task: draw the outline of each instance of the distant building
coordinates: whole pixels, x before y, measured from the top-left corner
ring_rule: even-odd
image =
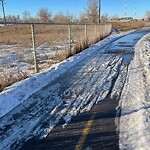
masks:
[[[122,17],[124,18],[119,18],[120,21],[123,22],[133,21],[133,18],[131,17]]]
[[[139,19],[137,20],[139,21],[150,21],[150,18],[141,18]]]

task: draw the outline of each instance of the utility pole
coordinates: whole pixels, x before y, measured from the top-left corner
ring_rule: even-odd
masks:
[[[98,14],[99,12],[98,17],[98,22],[100,25],[101,19],[101,0],[97,1],[99,2],[98,5]]]
[[[125,0],[125,17],[127,17],[127,0]]]
[[[6,26],[6,19],[4,6],[4,0],[0,0],[2,5],[3,16],[5,24]]]
[[[136,18],[136,13],[137,15],[136,10],[136,4],[135,0],[133,0],[134,12],[135,20]]]

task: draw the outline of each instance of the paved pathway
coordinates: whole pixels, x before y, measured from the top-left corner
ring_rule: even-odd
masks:
[[[129,35],[115,42],[101,50],[101,49],[92,55],[83,60],[58,78],[50,83],[38,92],[31,96],[31,97],[0,120],[1,121],[0,130],[0,137],[1,149],[9,148],[10,146],[16,150],[21,143],[28,138],[32,138],[23,145],[22,149],[44,149],[77,149],[118,149],[118,141],[119,141],[116,127],[117,120],[115,124],[116,109],[115,109],[118,104],[119,99],[127,74],[128,64],[133,54],[129,51],[133,51],[133,48],[138,39],[149,31],[139,31]],[[37,140],[37,136],[41,138],[47,136],[47,137],[41,140]],[[116,54],[115,51],[119,50]],[[106,53],[103,53],[104,49]],[[66,127],[65,125],[69,123]],[[77,114],[81,115],[76,116]]]

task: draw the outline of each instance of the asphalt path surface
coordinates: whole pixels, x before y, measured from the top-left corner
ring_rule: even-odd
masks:
[[[30,149],[40,150],[44,149],[57,150],[74,150],[72,149],[79,150],[83,149],[88,150],[115,150],[119,149],[119,137],[117,127],[118,123],[116,117],[117,112],[116,107],[118,106],[119,98],[121,94],[122,89],[124,85],[124,81],[118,90],[119,92],[118,94],[111,97],[111,93],[110,92],[106,99],[102,101],[95,105],[94,106],[90,111],[83,113],[73,118],[69,124],[65,128],[61,128],[64,122],[60,122],[58,126],[45,138],[40,140],[34,138],[28,141],[24,144],[22,148],[23,150]],[[123,53],[122,57],[124,58],[124,63],[127,68],[133,56],[134,48],[134,46],[139,39],[144,35],[150,31],[148,30],[141,30],[134,33],[133,33],[116,41],[109,46],[106,51],[106,53],[112,54],[116,53],[117,54]],[[127,74],[123,76],[125,82],[125,80],[126,76]],[[116,81],[115,80],[113,85],[114,87]]]
[[[75,66],[73,70],[67,72],[48,85],[40,91],[34,95],[30,97],[30,102],[34,101],[28,105],[27,101],[26,108],[21,111],[21,113],[16,113],[17,109],[12,111],[2,119],[8,120],[12,118],[15,120],[12,123],[1,127],[4,130],[0,131],[1,141],[4,143],[7,137],[8,142],[10,138],[14,142],[15,140],[14,136],[11,137],[12,134],[16,135],[20,134],[19,137],[27,132],[32,133],[45,126],[45,124],[51,120],[49,116],[49,111],[54,104],[47,100],[52,100],[52,91],[55,97],[58,91],[55,93],[54,89],[64,89],[73,88],[77,90],[80,89],[80,94],[84,99],[90,97],[86,103],[90,103],[97,96],[96,100],[102,97],[104,93],[106,95],[105,98],[99,101],[94,101],[91,110],[81,113],[73,117],[67,126],[64,126],[65,120],[61,116],[58,123],[54,129],[49,133],[47,137],[40,139],[36,137],[32,137],[24,143],[21,143],[21,149],[20,147],[20,143],[13,142],[11,148],[13,149],[30,150],[101,150],[115,150],[119,149],[119,144],[118,125],[119,121],[118,119],[120,110],[115,108],[118,106],[120,96],[125,83],[128,70],[128,66],[133,57],[134,53],[134,47],[136,43],[139,39],[150,31],[150,30],[146,29],[144,30],[140,30],[134,33],[130,34],[115,41],[111,43],[105,48],[105,52],[101,54],[101,50],[97,52],[85,60],[81,62],[79,66]],[[107,79],[103,86],[103,90],[101,94],[102,88],[99,88],[102,78],[107,78],[111,79],[111,83],[110,85]],[[28,131],[28,127],[30,121],[36,122],[38,118],[40,121],[33,128]],[[57,113],[62,110],[61,106],[57,111],[55,116],[59,117]],[[79,99],[79,95],[75,98],[77,102]],[[72,110],[71,105],[68,112]],[[108,61],[107,65],[104,63]],[[96,92],[93,90],[97,90]],[[99,91],[98,95],[97,91]]]

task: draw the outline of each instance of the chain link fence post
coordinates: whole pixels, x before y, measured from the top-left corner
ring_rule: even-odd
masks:
[[[87,45],[87,25],[85,25],[85,45]]]
[[[99,40],[101,40],[101,25],[99,23],[99,34],[98,32],[99,36]]]
[[[69,54],[71,57],[71,25],[68,25],[68,38],[69,42],[68,40],[69,44]]]
[[[34,24],[31,25],[32,39],[33,50],[34,58],[35,72],[38,73],[39,71],[37,61],[36,53],[35,40],[35,28]]]
[[[97,40],[97,25],[95,23],[94,32],[95,40]]]

